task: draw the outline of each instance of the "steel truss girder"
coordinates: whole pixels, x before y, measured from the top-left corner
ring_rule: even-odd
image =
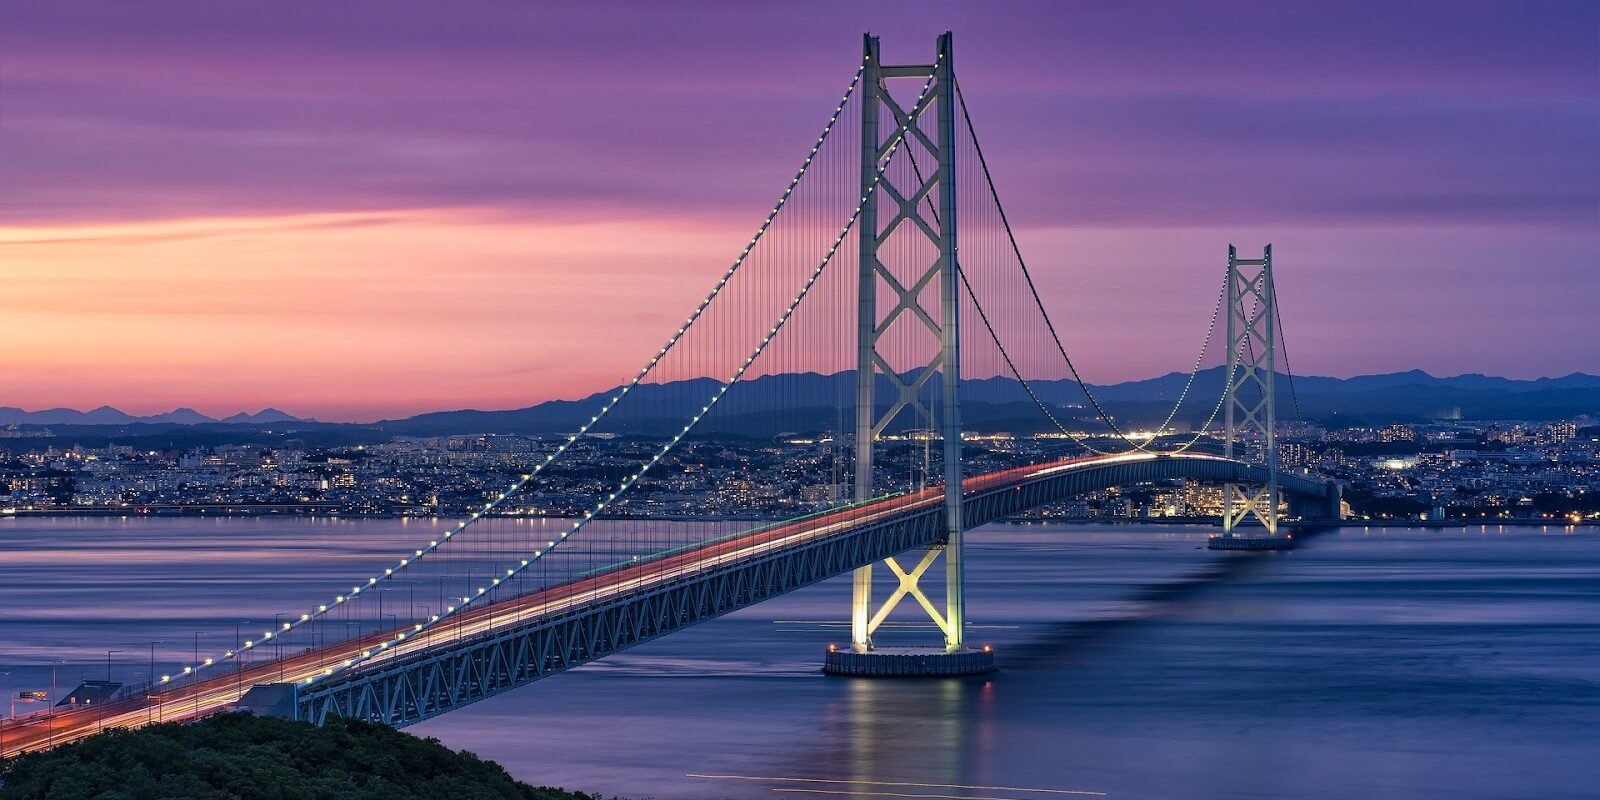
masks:
[[[321,724],[330,716],[370,720],[398,726],[417,722],[784,593],[933,542],[938,532],[921,516],[912,516],[850,531],[818,541],[723,566],[634,595],[615,598],[575,612],[527,623],[522,627],[489,636],[441,645],[436,652],[390,662],[381,662],[302,693],[297,700],[297,718]]]
[[[1269,535],[1276,535],[1278,526],[1279,489],[1275,421],[1275,401],[1276,301],[1272,269],[1272,248],[1268,243],[1260,259],[1239,259],[1236,247],[1230,244],[1226,291],[1228,359],[1224,454],[1234,458],[1236,443],[1246,438],[1261,441],[1266,478],[1254,492],[1229,483],[1224,489],[1223,524],[1225,534],[1231,534],[1238,525],[1252,515],[1261,522]],[[1241,398],[1239,389],[1249,389]]]
[[[762,553],[737,563],[721,565],[670,583],[560,615],[528,619],[511,629],[442,644],[430,651],[362,667],[303,691],[296,699],[297,718],[321,724],[333,715],[401,726],[413,724],[676,631],[904,552],[937,546],[946,533],[945,506],[934,503],[895,518],[853,528],[794,547]],[[1266,478],[1263,466],[1207,456],[1174,455],[1098,458],[1015,483],[965,494],[961,499],[963,524],[973,528],[1057,500],[1115,486],[1183,478],[1207,482],[1258,483]],[[1282,489],[1296,496],[1325,503],[1336,485],[1300,475],[1284,475]]]

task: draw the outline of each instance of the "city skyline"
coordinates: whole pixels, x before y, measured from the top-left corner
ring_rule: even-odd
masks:
[[[1244,4],[1212,21],[1193,10],[1027,6],[981,11],[947,4],[915,24],[839,6],[823,20],[780,9],[721,7],[717,27],[696,26],[696,14],[641,5],[603,11],[425,8],[401,20],[354,3],[307,20],[263,9],[172,4],[12,9],[0,55],[0,252],[11,280],[0,324],[9,389],[0,404],[28,408],[115,406],[139,414],[191,406],[216,416],[268,406],[326,420],[373,419],[451,408],[518,408],[613,387],[636,369],[724,269],[767,208],[819,115],[836,102],[864,28],[907,50],[950,26],[1002,188],[1018,209],[1018,233],[1088,381],[1105,384],[1185,370],[1228,244],[1274,243],[1297,371],[1340,376],[1418,369],[1527,378],[1596,370],[1592,358],[1600,174],[1594,38],[1569,20],[1596,12],[1585,5],[1548,4],[1562,13],[1528,14],[1520,6],[1384,5],[1385,27],[1371,30],[1361,10],[1321,11]]]

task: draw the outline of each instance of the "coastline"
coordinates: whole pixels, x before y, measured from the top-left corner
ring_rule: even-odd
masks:
[[[11,518],[91,518],[120,517],[146,518],[217,517],[249,518],[260,517],[377,519],[452,519],[463,515],[424,513],[363,512],[315,504],[245,505],[133,507],[128,508],[86,507],[0,510],[0,520]],[[1300,527],[1345,527],[1451,529],[1478,527],[1600,527],[1600,519],[1569,520],[1514,518],[1464,518],[1441,521],[1387,519],[1369,520],[1288,521],[1283,524]],[[1216,517],[1169,517],[1144,518],[1107,517],[1099,518],[1006,519],[993,523],[1020,526],[1035,525],[1200,526],[1221,527]],[[598,516],[607,520],[654,521],[779,522],[786,518],[749,515],[660,515],[656,516]],[[572,519],[563,515],[537,515],[505,514],[488,516],[500,519]]]
[[[1450,529],[1493,526],[1512,527],[1600,527],[1600,520],[1586,519],[1575,522],[1569,520],[1535,519],[1464,518],[1441,521],[1411,520],[1370,520],[1354,519],[1315,521],[1286,521],[1280,524],[1297,527],[1374,527],[1395,528]],[[1038,524],[1069,525],[1143,525],[1220,527],[1220,521],[1213,517],[1157,517],[1153,518],[1133,518],[1005,520],[999,524],[1023,525]]]

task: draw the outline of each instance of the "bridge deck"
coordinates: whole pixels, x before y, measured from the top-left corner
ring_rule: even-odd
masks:
[[[298,717],[319,721],[334,713],[405,726],[686,627],[912,549],[936,545],[943,530],[942,489],[936,487],[761,528],[674,555],[647,561],[464,612],[447,624],[411,638],[355,669],[339,672],[346,659],[393,639],[396,631],[385,631],[141,697],[4,724],[4,754],[79,738],[103,727],[135,727],[151,721],[179,721],[207,715],[237,703],[246,688],[259,684],[300,683],[334,669],[336,673],[301,688],[296,701]],[[1214,456],[1133,454],[1070,459],[972,477],[963,483],[964,521],[971,528],[1056,500],[1100,488],[1168,478],[1248,482],[1264,479],[1264,469]],[[1280,483],[1288,495],[1327,497],[1328,485],[1308,477],[1281,474]]]

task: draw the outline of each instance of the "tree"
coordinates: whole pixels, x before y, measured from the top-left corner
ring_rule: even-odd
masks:
[[[377,800],[412,798],[420,800],[601,800],[598,796],[524,784],[513,780],[501,766],[466,752],[453,752],[434,739],[420,739],[383,725],[337,720],[320,727],[275,718],[240,713],[218,715],[194,724],[167,723],[134,730],[113,730],[46,752],[23,755],[5,764],[0,800],[137,800],[180,797],[195,800]]]

